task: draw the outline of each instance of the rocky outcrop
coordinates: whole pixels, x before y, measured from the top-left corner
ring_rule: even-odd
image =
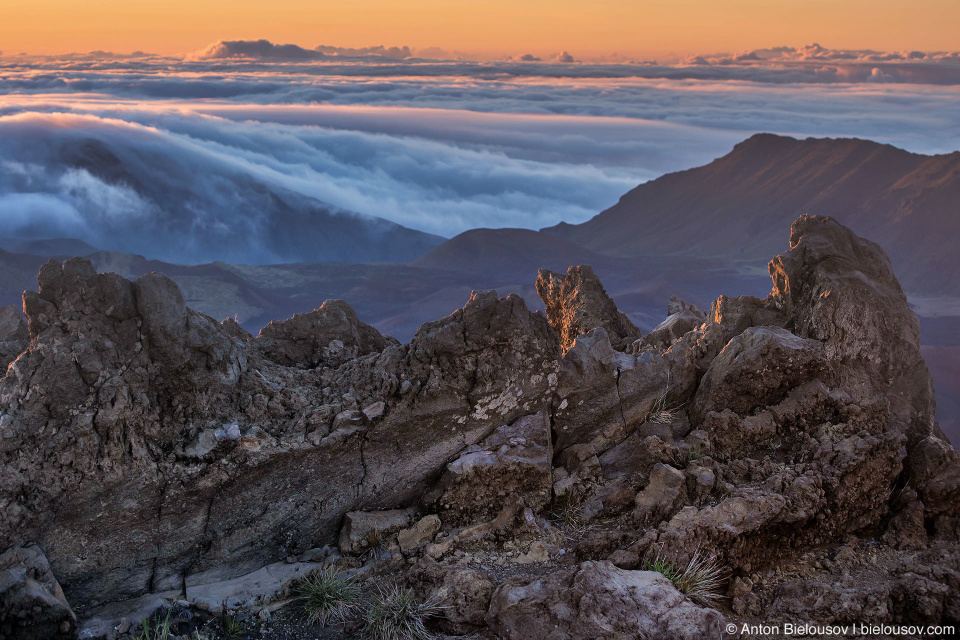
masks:
[[[336,367],[360,356],[381,352],[389,346],[400,344],[395,339],[381,335],[374,327],[360,321],[353,309],[342,300],[327,300],[317,309],[308,313],[296,314],[288,320],[271,322],[260,331],[254,342],[255,346],[267,359],[284,366],[311,369],[320,366]]]
[[[50,262],[40,271],[40,292],[24,294],[32,344],[0,384],[8,436],[0,442],[1,547],[36,541],[43,544],[70,601],[88,605],[162,591],[224,580],[333,540],[347,511],[403,507],[416,502],[451,458],[467,446],[489,436],[496,427],[535,410],[550,393],[560,347],[544,317],[529,312],[520,298],[498,299],[494,293],[475,294],[464,308],[439,321],[424,325],[409,346],[394,345],[343,364],[306,371],[274,364],[209,318],[187,309],[174,283],[154,273],[132,283],[112,274],[97,275],[86,260],[70,260],[62,265]]]
[[[858,399],[866,399],[879,393],[890,401],[893,428],[907,435],[911,446],[933,432],[934,400],[932,380],[919,349],[919,325],[884,251],[877,245],[856,235],[831,218],[803,215],[792,224],[790,239],[790,250],[771,261],[769,268],[774,284],[770,301],[791,318],[790,328],[798,336],[822,341],[827,356],[837,369],[843,389]]]
[[[70,604],[91,637],[111,634],[123,608],[144,616],[161,601],[178,599],[206,612],[220,595],[237,607],[284,597],[303,573],[334,563],[362,580],[398,582],[444,605],[439,628],[460,634],[487,628],[501,637],[660,637],[716,637],[721,620],[762,621],[802,610],[807,620],[838,620],[864,611],[875,622],[956,621],[960,586],[960,457],[935,426],[929,374],[919,356],[913,317],[881,251],[829,219],[803,217],[793,227],[790,250],[770,263],[774,286],[769,298],[720,298],[707,317],[677,299],[668,310],[691,318],[656,341],[640,340],[588,268],[572,268],[566,277],[542,271],[538,283],[548,314],[530,313],[522,299],[475,291],[462,309],[421,327],[411,342],[401,346],[360,322],[345,303],[333,302],[251,337],[229,320],[219,323],[188,308],[174,283],[153,273],[131,282],[113,274],[97,274],[84,259],[43,265],[38,292],[23,294],[29,341],[0,382],[0,547],[15,559],[3,611],[22,611],[31,592],[57,613],[3,618],[23,627],[70,622]],[[717,580],[730,599],[708,610],[695,589],[675,575],[695,557],[721,566]],[[43,549],[50,567],[23,574],[23,549]],[[658,566],[675,581],[640,569]]]
[[[560,336],[562,349],[566,351],[572,346],[577,337],[597,328],[604,328],[612,344],[625,347],[624,343],[640,337],[641,333],[625,314],[618,311],[614,302],[607,294],[599,280],[589,265],[570,266],[566,275],[540,269],[536,283],[536,290],[544,304],[549,322]]]

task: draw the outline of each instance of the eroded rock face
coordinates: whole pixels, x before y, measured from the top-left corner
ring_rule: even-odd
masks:
[[[389,346],[400,344],[394,338],[382,336],[374,327],[360,321],[353,309],[343,300],[326,300],[319,309],[308,313],[296,314],[288,320],[274,321],[262,329],[255,340],[256,348],[267,358],[279,365],[309,369],[322,365],[335,367],[360,356],[381,352]]]
[[[597,328],[603,328],[614,346],[623,346],[627,342],[640,337],[641,333],[626,316],[618,310],[589,265],[570,266],[565,276],[541,268],[536,283],[536,289],[545,306],[548,320],[560,336],[563,350],[570,349],[577,337]]]
[[[5,370],[9,364],[28,348],[29,341],[27,326],[23,318],[20,308],[14,305],[0,307],[0,371]]]
[[[548,630],[550,637],[566,640],[585,640],[597,638],[636,638],[642,630],[643,637],[652,639],[691,640],[719,636],[723,617],[715,610],[699,607],[688,600],[662,575],[654,572],[621,570],[608,562],[586,562],[574,569],[562,571],[525,585],[505,583],[494,593],[486,621],[498,636],[510,640],[540,637]]]
[[[830,370],[819,341],[802,339],[779,327],[751,327],[732,339],[713,360],[698,388],[690,413],[693,421],[699,423],[706,412],[727,409],[739,414],[747,414],[757,407],[776,404],[793,388],[802,382],[811,379],[830,378]]]
[[[550,393],[559,354],[559,341],[543,316],[530,313],[519,297],[500,299],[492,292],[474,295],[465,307],[446,318],[423,326],[409,346],[394,345],[340,365],[307,371],[274,364],[209,318],[187,309],[174,283],[153,273],[132,283],[113,274],[97,275],[85,259],[46,264],[40,274],[40,292],[24,295],[32,344],[0,384],[8,436],[0,441],[1,547],[36,541],[44,545],[71,601],[87,605],[224,580],[334,540],[345,512],[414,505],[448,461],[467,445],[485,439],[496,427],[534,411]]]

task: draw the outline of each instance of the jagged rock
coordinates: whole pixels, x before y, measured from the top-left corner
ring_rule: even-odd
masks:
[[[707,412],[728,409],[738,414],[746,414],[758,407],[777,403],[794,387],[806,380],[829,376],[829,368],[819,342],[800,338],[786,330],[776,327],[751,327],[732,339],[713,360],[697,391],[690,413],[694,424],[700,424]]]
[[[823,342],[826,357],[833,363],[845,391],[858,400],[882,393],[890,403],[892,428],[907,435],[910,447],[934,432],[934,400],[932,379],[919,350],[919,324],[884,252],[877,244],[861,238],[831,218],[803,215],[792,224],[790,239],[790,250],[771,261],[769,268],[774,284],[770,300],[791,317],[793,331],[799,336]]]
[[[77,633],[76,618],[42,551],[36,546],[10,548],[0,555],[0,638],[7,640],[34,640],[40,638],[52,640],[75,638]]]
[[[437,484],[424,498],[426,503],[437,508],[445,520],[458,523],[479,522],[493,517],[502,509],[508,496],[515,495],[522,497],[526,505],[536,511],[549,503],[551,495],[553,454],[548,412],[544,409],[537,413],[520,418],[510,425],[501,426],[479,444],[469,447],[455,460],[449,464]]]
[[[344,300],[327,300],[317,309],[308,313],[296,314],[288,320],[272,321],[262,329],[254,341],[257,349],[269,359],[281,365],[310,369],[323,365],[335,368],[346,362],[359,356],[381,352],[389,346],[400,344],[394,338],[382,336],[374,327],[360,321],[353,309]]]
[[[698,306],[684,302],[675,296],[672,296],[668,308],[668,317],[650,332],[643,337],[643,343],[660,349],[667,348],[684,335],[702,324],[706,319],[706,314]]]
[[[671,295],[668,303],[668,307],[667,311],[668,315],[673,315],[687,311],[691,312],[700,317],[705,319],[705,314],[702,308],[694,304],[685,301],[681,299],[676,295]]]
[[[641,333],[624,313],[620,313],[589,265],[570,266],[567,273],[563,275],[543,269],[539,271],[536,283],[537,293],[544,302],[548,321],[560,336],[563,350],[568,350],[579,336],[598,328],[604,329],[613,345],[620,346],[640,337]]]
[[[370,548],[370,539],[382,538],[392,533],[397,532],[410,524],[416,513],[414,508],[361,512],[350,512],[345,515],[338,541],[338,545],[341,553],[350,554],[361,552]]]
[[[739,335],[749,327],[758,326],[774,326],[786,328],[791,319],[771,301],[749,296],[729,297],[722,294],[712,305],[708,316],[711,322],[721,327],[727,340]]]
[[[694,605],[675,589],[672,583],[657,572],[620,570],[609,562],[586,562],[574,569],[565,569],[527,584],[508,581],[494,592],[486,622],[497,635],[508,640],[541,637],[547,629],[550,637],[565,640],[644,637],[653,640],[691,640],[709,637],[719,637],[723,618],[717,611]]]

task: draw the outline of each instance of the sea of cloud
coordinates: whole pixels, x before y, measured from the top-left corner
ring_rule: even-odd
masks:
[[[767,131],[803,136],[856,136],[884,141],[921,153],[944,153],[960,149],[960,61],[955,54],[839,52],[816,47],[768,50],[702,58],[675,65],[515,61],[457,61],[426,59],[403,47],[341,50],[329,47],[310,49],[264,42],[218,42],[201,52],[180,58],[98,53],[50,58],[0,57],[0,232],[9,238],[76,237],[101,247],[184,261],[177,239],[225,228],[229,237],[251,237],[238,251],[252,262],[284,260],[283,256],[254,250],[266,200],[289,193],[334,210],[381,218],[444,237],[475,227],[538,227],[587,220],[641,181],[711,161],[754,132]],[[200,243],[193,248],[192,263],[220,256]],[[145,230],[163,228],[162,236],[145,237]]]

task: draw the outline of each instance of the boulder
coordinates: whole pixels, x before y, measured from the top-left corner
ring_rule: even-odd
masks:
[[[702,324],[706,319],[706,314],[698,306],[687,303],[672,295],[668,309],[668,317],[650,332],[643,337],[643,344],[660,349],[667,348],[684,335]]]
[[[641,524],[657,523],[676,512],[687,498],[686,485],[686,479],[684,473],[667,464],[657,463],[652,469],[647,486],[637,494],[635,501],[634,517],[637,522]]]
[[[597,328],[604,328],[613,346],[622,347],[640,337],[641,333],[625,314],[618,311],[614,302],[607,294],[599,280],[589,265],[570,266],[565,276],[542,268],[539,272],[536,284],[537,293],[544,303],[548,320],[560,336],[562,349],[566,351],[572,346],[577,337]]]
[[[371,540],[382,539],[388,535],[397,532],[410,524],[416,513],[413,508],[362,512],[349,512],[345,514],[338,541],[339,550],[344,554],[355,554],[369,549],[371,545]]]
[[[829,378],[830,372],[821,344],[815,340],[803,339],[780,327],[751,327],[732,339],[713,360],[698,388],[690,413],[693,424],[700,424],[707,412],[728,409],[738,414],[747,414],[756,408],[778,403],[794,387],[809,379]]]
[[[508,581],[494,592],[486,619],[488,625],[499,637],[509,640],[544,637],[545,632],[559,640],[593,640],[597,638],[648,638],[652,640],[692,640],[720,636],[723,618],[717,611],[695,605],[679,592],[667,578],[656,572],[623,570],[606,561],[589,561],[571,569],[565,569],[528,583]]]
[[[270,360],[281,365],[309,369],[324,366],[335,368],[359,356],[382,352],[388,346],[400,344],[393,338],[384,336],[373,327],[359,320],[354,310],[344,300],[327,300],[313,312],[296,314],[290,319],[271,322],[260,331],[254,341],[256,348]]]
[[[36,546],[13,547],[0,555],[0,638],[7,640],[34,640],[40,638],[52,640],[75,638],[77,633],[77,620],[42,551]]]
[[[401,549],[404,553],[410,553],[432,541],[435,535],[440,531],[442,524],[440,518],[435,514],[431,514],[418,520],[416,524],[409,528],[401,530],[398,535],[398,542]]]

